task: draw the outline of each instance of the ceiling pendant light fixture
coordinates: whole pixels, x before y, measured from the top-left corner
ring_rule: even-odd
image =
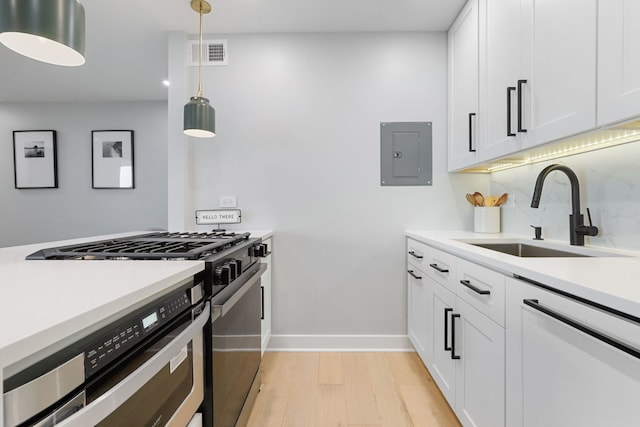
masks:
[[[55,65],[68,66],[79,66],[85,63],[84,53],[85,49],[85,15],[84,8],[78,0],[0,0],[0,42],[10,49],[30,58]]]
[[[189,102],[184,106],[184,133],[189,136],[204,138],[215,137],[215,110],[209,103],[209,99],[202,97],[202,36],[203,32],[202,21],[202,16],[211,12],[211,6],[206,0],[191,0],[191,8],[200,14],[199,46],[198,91],[196,97],[191,97]]]

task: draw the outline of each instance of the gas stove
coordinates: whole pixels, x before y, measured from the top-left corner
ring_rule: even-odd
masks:
[[[227,250],[250,239],[250,233],[236,233],[223,230],[216,230],[209,232],[156,232],[125,237],[44,249],[27,256],[28,260],[44,259],[53,260],[75,259],[92,260],[202,260]]]
[[[221,230],[214,230],[209,232],[154,232],[124,237],[42,249],[26,257],[27,260],[160,260],[164,261],[185,260],[200,260],[205,262],[204,280],[206,294],[214,296],[235,281],[243,281],[259,267],[259,258],[268,256],[268,247],[258,238],[252,238],[249,233],[238,233]]]

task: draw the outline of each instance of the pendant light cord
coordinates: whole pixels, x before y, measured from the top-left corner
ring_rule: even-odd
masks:
[[[203,21],[202,6],[202,2],[200,2],[200,9],[199,14],[200,18],[199,39],[199,67],[198,84],[198,88],[197,97],[200,98],[202,97],[202,61],[203,39]]]

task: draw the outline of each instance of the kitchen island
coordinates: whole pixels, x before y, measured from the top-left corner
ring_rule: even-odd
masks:
[[[114,235],[28,245],[0,249],[0,348],[0,387],[6,377],[48,355],[65,344],[93,332],[114,318],[134,310],[153,297],[169,290],[181,281],[204,269],[204,261],[176,261],[168,262],[146,261],[85,261],[62,260],[49,261],[25,260],[26,256],[45,247],[140,234],[135,232]],[[3,402],[0,398],[0,425],[4,424]]]

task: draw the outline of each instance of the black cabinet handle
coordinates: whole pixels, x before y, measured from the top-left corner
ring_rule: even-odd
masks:
[[[265,308],[264,299],[264,288],[265,287],[261,286],[261,320],[264,320],[264,306]]]
[[[456,318],[460,318],[460,314],[452,314],[451,319],[451,330],[452,328],[451,335],[452,344],[451,347],[451,359],[452,359],[456,360],[461,358],[460,355],[456,355],[455,352],[455,320]]]
[[[414,257],[419,259],[423,259],[423,256],[422,255],[418,255],[413,251],[409,251],[408,253]]]
[[[448,344],[448,317],[448,313],[453,311],[453,309],[451,308],[445,308],[444,311],[444,350],[447,351],[451,351],[451,347]]]
[[[472,131],[473,129],[472,122],[472,118],[477,114],[473,113],[469,113],[469,117],[468,121],[469,127],[469,152],[476,152],[476,151],[473,147],[473,135]]]
[[[491,291],[487,290],[482,290],[476,287],[469,282],[471,281],[465,280],[460,280],[461,284],[477,293],[483,295],[489,295]]]
[[[511,92],[516,90],[516,87],[507,87],[507,136],[516,136],[516,134],[512,132],[511,127]]]
[[[444,269],[440,267],[437,264],[433,263],[435,264],[430,264],[430,267],[442,273],[448,273],[449,271],[448,269]]]
[[[527,129],[523,128],[522,125],[522,113],[523,107],[522,98],[523,88],[522,86],[527,83],[527,80],[518,80],[518,90],[517,88],[518,96],[517,94],[518,100],[518,109],[517,120],[518,132],[527,132]]]
[[[538,303],[538,300],[534,299],[524,299],[523,303],[528,306],[568,325],[586,334],[639,359],[640,359],[640,350],[630,346],[616,339],[606,335],[588,326],[567,317],[553,310]]]
[[[420,280],[423,278],[420,276],[415,275],[413,270],[408,270],[408,274],[409,274],[414,278]]]

